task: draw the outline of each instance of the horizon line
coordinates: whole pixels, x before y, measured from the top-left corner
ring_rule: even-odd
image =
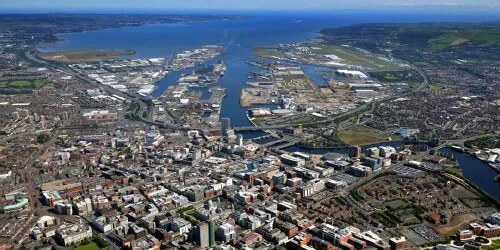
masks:
[[[42,8],[8,8],[0,10],[0,14],[49,14],[53,13],[70,14],[84,14],[82,13],[92,14],[97,12],[101,14],[132,13],[151,14],[156,14],[173,12],[174,13],[184,13],[189,12],[202,13],[232,13],[257,12],[266,13],[277,12],[281,13],[292,12],[299,12],[308,13],[312,12],[319,13],[346,11],[377,12],[394,12],[401,11],[419,13],[437,12],[442,13],[477,13],[479,12],[487,14],[500,13],[500,6],[490,7],[492,6],[478,6],[475,8],[470,8],[471,6],[462,6],[385,6],[385,8],[347,8],[319,9],[314,8],[308,9],[288,8],[290,9],[262,9],[258,8],[252,9],[244,8],[223,9],[201,8],[186,8],[160,9],[146,8],[142,9],[134,8],[130,9],[126,8],[62,8],[60,9],[51,7],[40,9]]]

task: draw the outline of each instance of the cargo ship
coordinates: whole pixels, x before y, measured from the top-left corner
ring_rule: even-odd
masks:
[[[226,72],[227,68],[224,62],[222,61],[218,62],[220,63],[215,64],[213,69],[213,73],[217,74],[221,77],[224,76],[225,72]]]

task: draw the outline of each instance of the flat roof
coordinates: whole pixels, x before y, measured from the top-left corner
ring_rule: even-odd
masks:
[[[16,209],[28,204],[28,199],[26,198],[22,198],[18,203],[10,205],[5,206],[4,209],[5,210],[7,210]]]

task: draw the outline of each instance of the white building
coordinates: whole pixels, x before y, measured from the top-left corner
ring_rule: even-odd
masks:
[[[82,223],[78,224],[73,224],[75,225],[68,224],[61,226],[56,232],[56,237],[66,246],[67,246],[73,243],[77,243],[90,238],[92,237],[92,230],[90,226]]]
[[[177,232],[178,232],[181,234],[188,233],[192,226],[191,227],[191,223],[181,218],[175,218],[171,223],[171,227],[172,231]]]
[[[97,217],[93,218],[91,223],[102,233],[107,233],[111,232],[114,228],[113,223],[109,221],[106,217],[100,216],[101,217]]]

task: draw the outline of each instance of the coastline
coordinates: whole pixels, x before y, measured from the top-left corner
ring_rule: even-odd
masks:
[[[43,51],[46,47],[60,43],[66,41],[65,39],[60,36],[66,35],[86,33],[90,32],[111,30],[115,29],[130,28],[147,26],[162,25],[178,25],[194,23],[219,22],[235,21],[239,21],[248,19],[253,17],[245,16],[239,16],[237,15],[232,18],[217,18],[210,20],[201,20],[181,21],[167,22],[149,23],[145,23],[130,25],[125,25],[113,27],[86,29],[79,31],[56,33],[50,34],[57,38],[57,41],[47,42],[39,42],[34,44],[33,47],[36,51],[45,52],[43,53],[50,52],[59,52],[57,51]]]

